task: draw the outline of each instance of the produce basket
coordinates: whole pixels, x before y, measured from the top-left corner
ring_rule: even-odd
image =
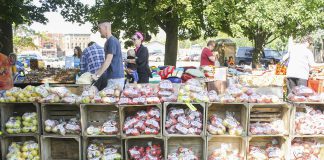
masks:
[[[161,138],[162,136],[162,105],[160,104],[158,105],[137,105],[133,106],[129,105],[120,106],[120,119],[121,129],[123,130],[121,134],[122,136],[122,138],[147,138],[151,137],[152,138]],[[153,108],[160,112],[159,113],[158,115],[154,116],[154,119],[158,119],[155,117],[158,116],[159,122],[157,123],[156,124],[159,129],[157,132],[159,133],[157,133],[139,134],[138,131],[136,135],[134,134],[126,135],[127,129],[125,128],[133,128],[131,129],[138,127],[151,128],[155,128],[153,127],[148,127],[148,125],[144,125],[145,122],[143,120],[143,124],[138,123],[140,120],[136,120],[135,125],[129,125],[131,126],[129,127],[125,127],[129,124],[126,120],[131,117],[138,117],[137,114],[137,113],[141,111],[145,111],[145,113],[144,117],[148,120],[150,116],[149,114],[145,114],[146,113],[147,113]],[[137,124],[139,125],[136,126],[136,123]],[[143,118],[140,119],[142,120]]]
[[[119,116],[120,116],[119,112],[119,108],[115,105],[94,104],[81,104],[81,116],[82,132],[83,136],[88,137],[113,137],[120,136],[120,123]],[[102,127],[106,122],[111,120],[117,122],[116,127],[118,128],[118,132],[117,133],[107,134],[88,134],[87,129],[91,126],[98,127]],[[109,127],[107,130],[111,130]]]
[[[249,106],[248,135],[253,137],[257,137],[281,135],[288,135],[290,130],[289,131],[290,123],[290,105],[289,105],[285,103],[276,103],[264,104],[251,103]],[[263,128],[267,128],[269,129],[264,129],[260,130],[261,126]],[[252,126],[255,125],[256,127]],[[258,132],[261,131],[263,132]]]
[[[324,103],[295,103],[293,109],[292,107],[291,116],[291,127],[290,132],[291,130],[291,135],[297,137],[323,137],[324,139],[324,131],[322,127],[320,126],[323,126],[323,121],[324,121],[321,117],[323,116],[324,112]]]
[[[247,104],[238,104],[240,103],[234,104],[229,104],[213,103],[209,103],[207,104],[208,108],[206,108],[206,118],[205,122],[206,130],[206,135],[210,137],[242,137],[247,135],[248,119],[248,108]],[[213,115],[217,115],[217,118],[219,118],[224,121],[229,114],[232,115],[234,112],[234,118],[240,123],[239,126],[243,128],[243,131],[241,135],[230,135],[229,133],[229,129],[227,126],[226,131],[224,134],[211,134],[208,130],[208,126]],[[227,117],[230,118],[232,117]]]
[[[37,135],[33,136],[28,136],[12,137],[2,137],[1,142],[2,159],[4,160],[7,159],[6,157],[9,152],[8,147],[9,149],[9,147],[12,143],[17,142],[15,143],[20,142],[33,141],[37,143],[38,143],[38,148],[39,148],[37,153],[40,158],[41,156],[41,145],[39,136],[35,136]],[[20,150],[21,152],[23,151],[21,150]]]
[[[4,132],[4,135],[9,136],[35,136],[40,134],[41,132],[40,112],[40,108],[38,104],[36,103],[2,103],[1,105],[0,103],[1,113],[1,127]],[[36,129],[36,131],[32,133],[31,132],[25,133],[21,132],[17,134],[8,133],[6,129],[6,124],[8,121],[10,117],[18,117],[16,116],[22,117],[25,113],[33,113],[31,112],[36,113],[36,118],[33,123],[32,121],[34,120],[28,119],[23,119],[21,118],[21,125],[16,124],[22,129],[24,125],[23,124],[24,121],[31,121],[31,123],[33,126],[37,126]]]
[[[190,121],[184,123],[190,123],[188,124],[192,126],[188,129],[194,128],[195,130],[199,129],[199,132],[191,133],[189,130],[186,134],[186,132],[180,132],[180,128],[178,129],[171,129],[176,132],[174,133],[170,133],[170,128],[175,127],[179,124],[184,125],[179,118],[180,117],[184,117],[184,119],[188,119],[188,117],[192,116],[190,112],[195,111],[190,109],[186,103],[177,103],[173,102],[169,103],[164,103],[163,108],[164,113],[163,114],[163,132],[164,136],[169,137],[175,136],[180,137],[204,137],[205,135],[205,119],[206,121],[205,114],[205,108],[206,104],[204,103],[190,103],[199,113],[201,117],[201,122],[199,122],[199,125],[203,125],[201,127],[197,127],[192,125],[192,123],[197,123],[196,119],[198,115],[192,117]],[[180,109],[185,111],[181,113],[177,111],[171,111],[175,113],[174,114],[170,112],[172,108]],[[172,120],[172,123],[167,122]],[[172,127],[167,127],[170,126]]]
[[[158,144],[161,150],[156,152],[155,154],[158,154],[162,156],[162,157],[164,156],[165,140],[161,138],[139,138],[137,139],[126,139],[125,142],[125,156],[127,160],[131,160],[132,158],[130,153],[129,150],[134,150],[135,147],[143,147],[144,151],[138,151],[141,152],[146,152],[146,149],[148,146],[152,146],[154,145],[157,146]],[[143,156],[140,156],[140,158],[143,158]],[[151,150],[153,149],[150,147],[150,151]],[[141,150],[143,149],[139,149],[137,150]],[[135,153],[137,152],[136,150]]]
[[[168,156],[179,151],[179,147],[180,148],[190,149],[199,160],[203,160],[206,159],[206,152],[205,154],[206,148],[206,139],[203,137],[170,137],[166,138],[166,147],[165,151],[167,152],[165,154],[166,160]]]
[[[63,137],[47,137],[43,136],[41,137],[42,155],[42,159],[47,160],[82,160],[81,139],[80,137],[74,137],[76,136],[71,137],[67,136]]]
[[[214,157],[211,155],[217,155],[220,153],[217,150],[221,149],[221,151],[228,150],[232,152],[234,154],[237,152],[241,158],[246,159],[247,141],[247,139],[242,137],[226,137],[222,138],[216,137],[207,137],[207,145],[206,154],[207,152],[206,158],[210,157]],[[215,157],[216,158],[217,156]]]
[[[78,105],[74,104],[42,104],[41,108],[42,112],[43,131],[43,135],[46,137],[55,137],[70,136],[79,137],[80,134],[81,136],[81,132],[79,134],[75,134],[67,133],[64,135],[57,133],[52,132],[47,132],[46,129],[46,120],[67,121],[71,119],[75,118],[78,120],[80,120],[80,108]],[[81,131],[81,127],[80,126],[80,131]]]
[[[96,146],[109,147],[107,146],[112,147],[117,150],[117,153],[119,153],[122,159],[123,155],[123,149],[122,140],[118,138],[113,138],[99,137],[101,138],[93,137],[87,137],[82,139],[83,143],[82,142],[83,147],[82,149],[83,155],[83,159],[88,160],[88,154],[90,155],[92,155],[97,151],[89,148],[88,150],[89,145],[94,144],[96,144]],[[103,151],[102,150],[100,154],[103,155]],[[91,153],[89,154],[88,151],[92,152],[92,154]],[[112,155],[107,155],[110,156]],[[108,152],[107,154],[109,154]]]
[[[260,148],[257,150],[263,150],[266,152],[261,152],[264,153],[266,155],[270,155],[274,156],[273,154],[275,153],[275,155],[280,156],[282,160],[287,159],[288,159],[289,155],[289,143],[290,141],[288,137],[284,136],[276,136],[272,137],[248,137],[248,143],[246,152],[247,156],[247,160],[251,160],[251,154],[250,150],[254,148],[252,146]],[[267,149],[267,147],[271,147],[278,147],[279,150],[280,148],[280,154],[279,152],[273,152],[269,154],[267,151],[269,151],[271,151],[272,150],[268,148],[268,150]],[[257,155],[260,156],[260,155],[261,154]]]

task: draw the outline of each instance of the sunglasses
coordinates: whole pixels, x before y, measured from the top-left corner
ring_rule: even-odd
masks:
[[[132,41],[136,41],[137,39],[136,38],[132,38]]]

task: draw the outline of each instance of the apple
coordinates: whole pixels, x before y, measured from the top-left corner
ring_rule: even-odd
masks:
[[[91,102],[89,101],[91,101],[89,97],[83,97],[82,102],[82,103],[86,104]]]
[[[38,152],[36,150],[32,150],[31,153],[34,157],[38,155]]]
[[[32,119],[32,124],[35,126],[39,125],[38,124],[38,122],[35,118],[33,121]]]
[[[32,133],[36,133],[37,129],[37,127],[36,126],[32,126],[31,131]]]
[[[28,151],[28,147],[26,146],[24,146],[20,149],[25,153]]]
[[[33,160],[40,160],[40,157],[38,155],[34,157]]]
[[[28,156],[28,152],[26,151],[25,153],[25,150],[22,154],[22,158],[25,158],[25,160]]]
[[[54,133],[58,133],[58,127],[56,126],[52,128],[52,132]]]
[[[14,133],[13,129],[9,128],[10,129],[6,129],[7,133],[12,134]]]
[[[45,129],[46,132],[51,132],[52,130],[52,128],[48,126],[46,126]]]
[[[22,130],[23,133],[27,133],[31,130],[25,127],[23,127]]]

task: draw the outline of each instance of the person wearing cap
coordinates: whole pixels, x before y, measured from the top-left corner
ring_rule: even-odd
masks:
[[[138,78],[139,78],[137,83],[149,83],[149,78],[152,76],[151,71],[149,67],[149,55],[147,47],[146,47],[141,43],[144,41],[144,37],[142,33],[141,32],[137,32],[132,36],[132,40],[135,46],[135,53],[136,57],[134,60],[130,60],[129,63],[133,63],[137,65]],[[127,70],[128,74],[131,74],[132,71],[131,70]]]
[[[110,86],[117,86],[121,89],[123,89],[125,81],[123,60],[122,57],[121,47],[120,43],[118,39],[112,35],[111,27],[111,23],[107,22],[101,22],[103,23],[99,23],[99,31],[101,35],[102,38],[106,38],[107,39],[105,44],[104,47],[105,56],[105,60],[102,65],[96,72],[96,73],[92,75],[92,79],[97,80],[106,73],[107,81],[107,85]]]
[[[313,43],[313,38],[309,36],[304,36],[301,40],[299,44],[295,44],[292,48],[285,56],[282,61],[286,61],[289,57],[287,71],[288,88],[288,92],[291,93],[293,88],[296,86],[301,86],[299,85],[307,86],[307,82],[311,68],[319,67],[323,67],[324,63],[315,63],[313,54],[310,49]]]

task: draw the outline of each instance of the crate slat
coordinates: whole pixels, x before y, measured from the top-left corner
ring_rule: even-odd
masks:
[[[54,137],[43,137],[42,135],[41,139],[42,151],[42,159],[51,160],[64,160],[62,159],[71,160],[82,160],[81,139],[81,137],[70,138],[62,137],[52,138]]]

